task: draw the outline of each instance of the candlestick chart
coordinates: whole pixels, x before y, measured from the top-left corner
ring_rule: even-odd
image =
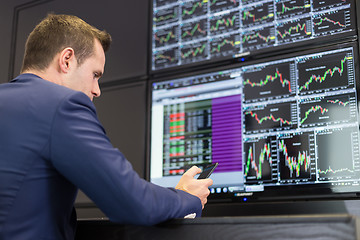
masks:
[[[182,19],[185,20],[193,18],[199,16],[206,15],[207,11],[207,1],[199,0],[194,0],[196,1],[191,1],[183,2],[182,7],[182,11],[181,16],[182,14]]]
[[[201,41],[199,42],[183,45],[181,49],[181,57],[182,61],[187,62],[193,62],[206,59],[207,55],[208,57],[208,53],[207,42],[205,41]]]
[[[300,123],[301,127],[306,127],[326,125],[352,122],[356,122],[356,109],[355,104],[356,98],[353,92],[348,94],[344,94],[331,96],[326,96],[310,98],[300,102]]]
[[[273,4],[272,2],[268,2],[266,3],[262,3],[257,5],[253,5],[248,7],[243,8],[241,11],[241,16],[242,24],[247,27],[256,25],[268,23],[274,21],[274,9]]]
[[[284,43],[293,42],[301,40],[305,38],[310,38],[312,34],[312,25],[311,18],[309,17],[304,17],[306,18],[295,19],[297,20],[292,20],[284,22],[278,24],[277,27],[276,34],[277,32],[277,39],[279,43]]]
[[[210,34],[213,35],[217,35],[223,33],[225,33],[238,30],[240,27],[240,22],[239,13],[237,12],[229,12],[231,13],[227,13],[220,15],[216,15],[211,18],[210,19]]]
[[[274,137],[270,137],[268,138],[264,138],[253,140],[248,141],[244,143],[244,157],[245,159],[244,174],[247,183],[262,181],[271,181],[273,178],[272,173],[272,169],[273,159],[276,160],[276,156],[272,157],[272,142],[274,141]]]
[[[282,180],[289,179],[311,179],[311,164],[312,158],[310,146],[310,138],[309,134],[303,133],[301,134],[295,134],[290,137],[288,136],[280,138],[278,142],[279,155],[280,177]]]
[[[261,27],[254,29],[244,31],[241,35],[241,41],[244,49],[248,51],[250,51],[265,48],[273,45],[274,44],[276,39],[275,34],[275,29],[272,25],[267,27]]]
[[[286,129],[295,128],[297,123],[293,120],[296,115],[296,103],[292,102],[288,102],[284,103],[271,104],[263,105],[259,105],[255,106],[245,107],[244,111],[245,119],[245,128],[246,132],[251,133],[266,131],[273,131]]]
[[[272,98],[280,96],[287,96],[294,95],[296,90],[295,86],[295,80],[291,78],[294,76],[290,73],[294,71],[294,67],[291,62],[286,63],[276,64],[259,65],[252,67],[246,67],[242,70],[244,71],[243,77],[244,81],[243,81],[245,100],[247,101],[257,99]]]
[[[156,27],[160,26],[174,22],[178,21],[179,17],[179,13],[180,9],[179,6],[173,6],[175,7],[161,9],[154,12],[153,22]]]
[[[353,86],[353,58],[351,52],[346,53],[339,53],[324,55],[320,55],[306,59],[300,59],[298,64],[299,74],[299,85],[298,87],[300,94],[312,93],[319,90],[326,89],[334,89],[334,90]]]
[[[164,46],[173,44],[177,42],[179,38],[178,34],[179,30],[178,26],[172,26],[174,27],[165,28],[157,30],[154,34],[155,43],[156,47],[162,47]]]
[[[233,34],[229,35],[225,35],[212,38],[210,42],[210,54],[212,55],[221,56],[225,56],[232,53],[241,51],[240,50],[241,44],[239,35],[237,34]]]
[[[202,19],[200,20],[195,22],[191,22],[183,23],[181,27],[181,37],[182,41],[188,41],[197,39],[201,38],[206,37],[207,33],[207,28],[206,19]]]
[[[206,40],[209,48],[213,44],[206,58],[195,58],[190,61],[177,60],[177,65],[182,65],[209,60],[219,61],[228,58],[236,58],[243,54],[260,54],[266,52],[271,53],[272,47],[275,52],[291,48],[292,43],[296,46],[304,46],[306,41],[317,44],[318,40],[327,38],[334,40],[349,36],[356,31],[356,19],[355,12],[352,7],[353,3],[349,0],[324,0],[320,1],[310,0],[264,0],[260,1],[252,0],[170,0],[168,1],[155,1],[153,7],[153,52],[161,50],[165,47],[171,48],[175,45],[180,48],[189,41]],[[229,41],[220,43],[218,39],[226,37],[223,35],[240,35],[240,40],[233,43]],[[174,27],[181,28],[176,32],[166,34],[161,32]],[[152,66],[154,70],[169,67],[168,65],[158,65],[153,62]],[[217,48],[212,41],[217,41]],[[227,50],[222,51],[222,47]]]
[[[169,49],[161,50],[160,50],[154,53],[154,64],[160,66],[160,65],[165,67],[169,66],[173,66],[177,64],[178,60],[178,51],[179,51],[178,47],[177,47]]]
[[[333,11],[317,14],[313,17],[313,21],[314,31],[316,35],[321,35],[331,33],[338,31],[343,31],[349,28],[350,28],[350,15],[349,11],[345,9],[346,10],[339,10]]]
[[[301,15],[305,13],[309,13],[311,10],[311,5],[309,0],[284,0],[282,1],[276,1],[276,13],[278,18],[287,18],[292,17],[297,15]]]

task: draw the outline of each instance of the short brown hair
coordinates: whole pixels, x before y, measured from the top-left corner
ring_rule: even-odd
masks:
[[[111,36],[106,31],[102,31],[90,25],[76,16],[68,15],[60,15],[50,14],[38,24],[30,34],[26,42],[25,51],[21,72],[31,69],[42,70],[46,69],[57,53],[61,52],[64,48],[69,47],[73,48],[78,62],[80,64],[94,53],[94,43],[95,39],[99,40],[105,52],[109,49],[111,42]]]

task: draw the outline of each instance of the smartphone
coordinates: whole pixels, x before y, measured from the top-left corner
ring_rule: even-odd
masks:
[[[204,179],[209,177],[217,166],[219,164],[217,163],[212,163],[214,164],[207,165],[203,170],[199,176],[198,179]]]

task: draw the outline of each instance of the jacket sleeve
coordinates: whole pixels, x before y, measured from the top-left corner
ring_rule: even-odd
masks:
[[[155,224],[173,218],[180,218],[194,212],[200,217],[202,206],[199,198],[185,192],[171,188],[164,188],[153,184],[141,179],[133,169],[131,165],[121,152],[112,146],[96,115],[95,107],[87,96],[82,93],[76,93],[64,99],[58,107],[57,112],[53,119],[50,143],[50,157],[54,166],[61,174],[87,194],[106,215],[114,222],[146,225]]]

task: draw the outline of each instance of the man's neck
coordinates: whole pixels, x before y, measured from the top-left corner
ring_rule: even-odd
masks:
[[[30,69],[22,72],[21,74],[23,74],[27,73],[36,75],[40,77],[45,80],[61,85],[62,82],[61,81],[59,77],[58,79],[58,74],[57,72],[52,70],[51,68],[48,68],[44,70],[40,70]]]

